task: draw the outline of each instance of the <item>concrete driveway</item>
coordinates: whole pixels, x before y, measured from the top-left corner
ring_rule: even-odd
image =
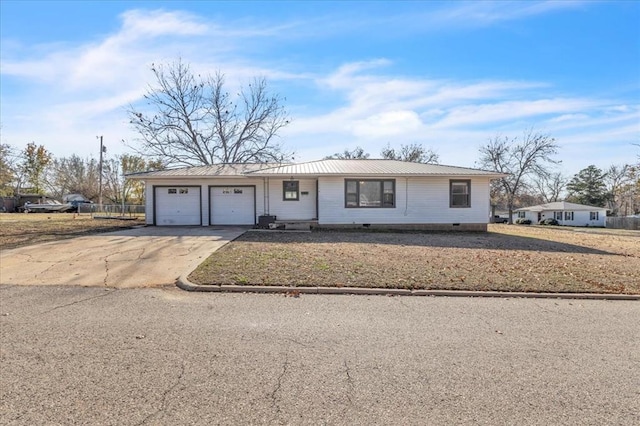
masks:
[[[119,288],[144,287],[173,284],[180,275],[194,268],[216,250],[246,231],[240,228],[181,227],[144,227],[107,233],[1,251],[0,257],[0,283],[26,285],[62,285],[103,286]]]

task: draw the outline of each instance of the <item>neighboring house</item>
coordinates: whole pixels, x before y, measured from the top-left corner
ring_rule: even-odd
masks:
[[[321,226],[351,227],[374,226],[453,230],[486,230],[490,210],[489,185],[491,180],[505,176],[499,173],[467,168],[386,160],[323,160],[304,163],[283,165],[263,164],[225,164],[131,174],[129,178],[143,180],[146,185],[146,220],[149,225],[256,225],[262,216],[276,216],[278,221],[304,221]]]
[[[535,224],[545,219],[554,218],[558,221],[560,225],[571,226],[585,226],[606,227],[606,208],[591,206],[560,201],[523,208],[514,210],[513,219],[514,223],[517,219],[529,219]]]

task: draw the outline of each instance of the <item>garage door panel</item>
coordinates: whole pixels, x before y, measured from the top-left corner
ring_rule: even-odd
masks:
[[[157,226],[186,225],[201,225],[201,187],[177,187],[155,187],[155,222]]]
[[[255,187],[237,186],[231,186],[229,187],[210,187],[210,194],[211,205],[210,216],[210,223],[213,225],[255,225]]]

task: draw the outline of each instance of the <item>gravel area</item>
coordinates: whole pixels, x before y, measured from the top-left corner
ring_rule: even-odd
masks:
[[[311,233],[263,232],[248,232],[212,255],[188,277],[196,284],[277,285],[304,286],[477,290],[544,292],[584,292],[640,294],[640,232],[632,231],[574,229],[570,228],[504,225],[490,225],[487,233],[408,233],[316,231]]]

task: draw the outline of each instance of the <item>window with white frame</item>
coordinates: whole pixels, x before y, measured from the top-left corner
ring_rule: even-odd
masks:
[[[599,220],[599,212],[595,211],[597,212],[590,212],[590,220]]]
[[[395,180],[376,180],[372,179],[362,180],[353,180],[347,179],[345,182],[345,207],[350,208],[391,208],[395,207]]]
[[[573,211],[569,212],[570,211],[565,211],[564,214],[564,220],[567,221],[573,221],[574,219],[574,213]]]
[[[522,219],[526,218],[526,212],[522,211],[518,212],[517,213],[517,217]]]
[[[470,195],[471,191],[471,180],[450,180],[450,208],[467,208],[471,207]]]
[[[563,212],[555,212],[555,214],[554,215],[556,220],[561,221],[563,220]]]
[[[299,201],[299,181],[295,181],[283,181],[283,201]]]

